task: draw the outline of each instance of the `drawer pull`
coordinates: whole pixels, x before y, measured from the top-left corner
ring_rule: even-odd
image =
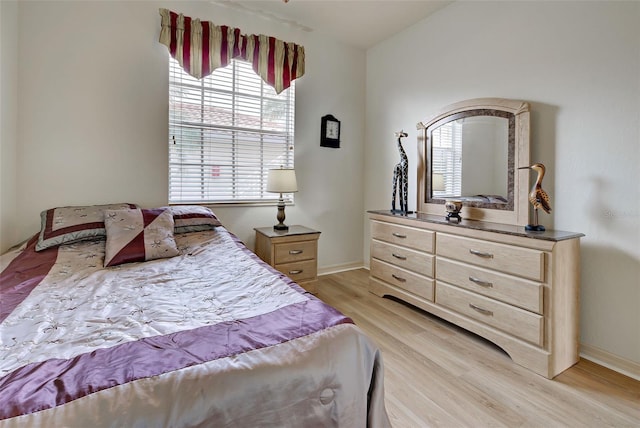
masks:
[[[482,308],[477,306],[473,304],[469,304],[469,307],[480,313],[485,314],[483,315],[493,316],[493,312]]]
[[[468,279],[472,282],[483,287],[487,287],[489,288],[493,287],[493,284],[490,282],[484,281],[475,277],[469,276]]]
[[[407,238],[407,236],[399,233],[393,232],[395,233],[392,233],[393,236],[399,238],[403,239]]]
[[[406,282],[406,279],[398,276],[394,274],[392,274],[392,277],[398,281],[401,282]]]
[[[290,250],[289,253],[291,255],[295,255],[304,253],[303,252],[303,250]]]
[[[481,252],[476,250],[470,249],[469,252],[474,255],[484,258],[493,258],[493,254],[489,253]]]
[[[291,275],[295,275],[299,274],[303,272],[303,270],[291,270],[293,271],[289,271],[290,276]]]
[[[398,254],[392,253],[392,256],[400,260],[406,260],[407,258],[406,256],[396,255]]]

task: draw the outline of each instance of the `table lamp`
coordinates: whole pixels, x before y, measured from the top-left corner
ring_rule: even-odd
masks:
[[[267,185],[266,192],[279,193],[278,210],[277,216],[278,224],[274,225],[274,230],[286,231],[290,228],[284,224],[285,216],[285,204],[283,194],[297,192],[297,183],[294,169],[286,168],[282,168],[278,169],[270,169],[268,172]]]

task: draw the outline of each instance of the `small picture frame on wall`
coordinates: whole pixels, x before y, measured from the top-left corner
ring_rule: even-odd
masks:
[[[322,117],[321,120],[321,140],[320,145],[323,147],[340,148],[340,121],[333,116],[329,114]]]

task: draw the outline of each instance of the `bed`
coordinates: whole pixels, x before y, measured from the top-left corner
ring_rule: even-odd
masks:
[[[78,214],[76,219],[64,225],[66,213],[82,213],[74,206],[43,211],[41,234],[0,257],[0,427],[26,426],[251,427],[259,426],[326,427],[390,426],[384,405],[383,366],[379,349],[350,319],[313,296],[259,259],[219,223],[213,214],[201,225],[202,208],[144,210],[129,205],[92,208],[90,215]],[[142,232],[117,217],[131,212],[143,219]],[[147,252],[141,261],[122,256],[132,246]],[[136,236],[124,247],[115,237],[127,236]],[[153,226],[161,216],[171,230]],[[173,239],[169,253],[164,250],[162,239]],[[118,236],[108,219],[118,225],[126,224]],[[149,228],[165,234],[148,240]],[[56,234],[56,222],[64,232]]]

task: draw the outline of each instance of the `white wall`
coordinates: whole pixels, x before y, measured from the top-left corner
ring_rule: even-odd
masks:
[[[19,3],[18,36],[18,92],[19,105],[16,161],[18,176],[17,205],[21,216],[17,222],[17,239],[24,239],[38,230],[40,211],[53,206],[129,201],[148,207],[167,204],[167,184],[168,51],[158,41],[160,26],[159,7],[166,7],[186,15],[240,28],[245,33],[267,34],[306,46],[306,75],[297,80],[296,135],[295,159],[299,188],[295,206],[286,208],[287,224],[302,224],[322,231],[319,246],[319,267],[326,270],[344,265],[362,265],[363,160],[364,122],[364,80],[365,53],[316,35],[207,2],[160,2],[151,0],[136,2],[97,1],[93,2],[28,1]],[[214,208],[225,225],[252,248],[254,241],[254,228],[276,224],[276,206],[264,207]],[[319,147],[320,117],[330,112],[342,121],[342,148],[337,150]]]
[[[447,104],[477,97],[498,97],[528,100],[532,108],[532,161],[545,163],[549,171],[543,184],[552,197],[553,215],[541,214],[541,223],[556,229],[586,233],[582,241],[581,340],[584,347],[602,351],[636,367],[640,360],[640,2],[455,2],[427,19],[369,50],[367,54],[367,98],[365,168],[365,209],[389,208],[391,170],[398,159],[392,132],[405,128],[410,134],[405,147],[410,158],[410,168],[415,168],[417,152],[415,124]],[[416,179],[411,177],[410,192],[413,196],[408,208],[415,209]],[[368,260],[368,226],[365,222],[365,260]]]
[[[18,12],[17,2],[9,1],[0,1],[0,253],[14,244],[19,240],[16,228],[18,219],[16,205],[17,201],[16,176],[17,140],[17,115],[18,105],[17,90],[18,70],[17,65],[18,45],[17,40],[18,28],[17,24]]]

